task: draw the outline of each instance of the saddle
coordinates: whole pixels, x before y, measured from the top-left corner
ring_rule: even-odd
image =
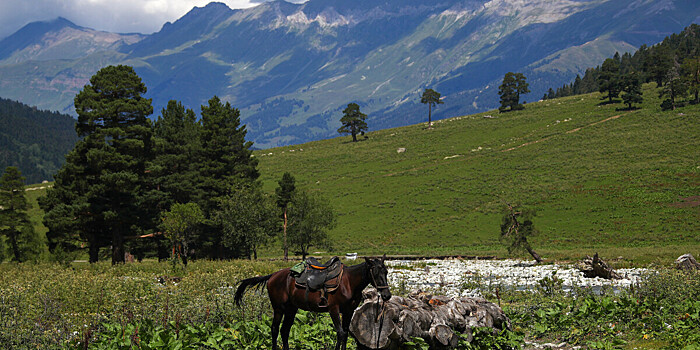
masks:
[[[305,299],[308,303],[308,295],[309,291],[314,292],[321,291],[321,301],[318,305],[322,307],[327,306],[327,301],[326,294],[334,292],[338,288],[343,272],[343,264],[337,256],[332,258],[323,265],[316,259],[310,256],[304,263],[304,268],[300,275],[295,276],[295,283],[297,287],[306,289]]]

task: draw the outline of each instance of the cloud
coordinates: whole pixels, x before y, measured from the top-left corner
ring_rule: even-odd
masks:
[[[28,23],[36,21],[50,20],[60,16],[68,19],[78,25],[104,31],[124,33],[136,32],[148,34],[159,30],[165,22],[173,22],[188,12],[195,6],[203,7],[212,0],[61,0],[13,0],[7,1],[1,0],[0,5],[0,39],[10,35]],[[217,0],[226,4],[231,8],[246,8],[254,6],[265,0]]]

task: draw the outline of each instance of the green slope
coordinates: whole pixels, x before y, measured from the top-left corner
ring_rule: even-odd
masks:
[[[492,112],[438,121],[431,130],[423,124],[371,132],[364,141],[353,143],[345,137],[256,152],[266,190],[272,192],[284,170],[291,172],[301,186],[321,193],[331,200],[338,213],[338,226],[330,234],[334,244],[333,252],[451,254],[506,254],[498,239],[501,212],[507,202],[533,207],[539,212],[534,222],[541,233],[532,242],[536,250],[561,257],[575,257],[600,251],[610,254],[627,254],[637,257],[651,257],[683,251],[697,254],[700,243],[698,196],[700,192],[700,106],[689,106],[674,112],[660,112],[656,90],[646,85],[644,109],[634,111],[616,111],[621,105],[600,105],[599,94],[593,94],[528,104],[525,111],[502,114]],[[397,148],[406,148],[405,153],[398,153]],[[269,253],[277,254],[277,245]]]

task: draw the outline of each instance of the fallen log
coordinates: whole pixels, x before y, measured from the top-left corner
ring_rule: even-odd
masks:
[[[675,262],[676,268],[685,271],[695,271],[700,270],[700,265],[692,255],[693,254],[684,254],[677,258]]]
[[[597,252],[593,257],[587,256],[581,261],[577,264],[580,271],[582,271],[585,277],[590,278],[599,277],[607,279],[622,279],[610,266],[602,260],[599,257]]]
[[[491,327],[495,332],[510,328],[510,321],[498,306],[482,298],[452,298],[444,296],[436,296],[418,291],[412,293],[406,297],[393,296],[390,300],[381,303],[374,288],[364,292],[365,303],[356,310],[351,322],[350,331],[358,344],[358,349],[398,349],[400,345],[413,340],[413,338],[422,338],[433,349],[448,349],[457,347],[460,337],[457,332],[467,341],[471,342],[473,338],[471,329],[475,327]]]

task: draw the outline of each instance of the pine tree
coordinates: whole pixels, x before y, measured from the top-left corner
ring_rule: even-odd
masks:
[[[693,94],[694,98],[693,103],[700,103],[700,56],[690,58],[686,58],[683,63],[681,67],[681,72],[684,79],[688,88],[689,93]]]
[[[343,115],[340,121],[342,125],[337,131],[342,134],[345,133],[351,133],[353,140],[353,142],[357,142],[357,138],[356,135],[361,133],[364,134],[368,127],[366,121],[366,115],[360,111],[359,105],[355,103],[350,103],[343,112]]]
[[[663,110],[674,110],[677,106],[676,100],[686,95],[687,91],[687,87],[684,80],[681,77],[679,73],[679,66],[675,61],[666,74],[662,82],[661,88],[659,93],[659,97],[668,97],[662,102],[661,106]]]
[[[68,158],[64,169],[59,172],[52,199],[45,201],[48,217],[79,214],[82,219],[75,224],[80,226],[78,232],[89,240],[91,248],[91,262],[94,247],[104,244],[105,238],[101,232],[107,233],[112,250],[112,264],[125,262],[125,238],[128,234],[139,233],[143,225],[142,210],[138,205],[145,181],[145,166],[151,155],[151,125],[147,117],[152,111],[151,100],[141,97],[146,91],[146,87],[131,66],[107,66],[99,70],[76,96],[74,102],[78,116],[76,131],[82,139]],[[50,234],[53,238],[64,239],[66,231]],[[76,175],[85,176],[81,179],[74,179]],[[71,225],[62,225],[60,229]]]
[[[153,159],[147,166],[148,191],[140,204],[143,209],[148,212],[147,217],[152,219],[147,223],[151,231],[157,232],[162,213],[170,208],[175,203],[187,203],[193,200],[198,175],[197,170],[193,168],[194,161],[199,151],[200,125],[197,121],[195,113],[190,109],[186,109],[179,101],[170,100],[154,124]],[[145,249],[156,249],[159,260],[167,259],[169,244],[161,234],[155,234],[152,239],[144,240],[138,240],[146,245]]]
[[[628,109],[633,109],[632,104],[640,104],[643,102],[642,93],[642,85],[641,80],[637,73],[632,71],[625,74],[622,78],[622,99],[624,103],[628,105]]]
[[[10,243],[14,260],[20,262],[24,260],[24,255],[20,247],[23,235],[31,235],[33,232],[33,227],[30,222],[27,212],[29,208],[25,194],[25,179],[17,167],[10,166],[6,168],[4,173],[0,179],[0,235],[7,237]]]
[[[523,109],[524,108],[522,104],[520,104],[520,96],[530,92],[529,85],[526,81],[526,77],[521,73],[515,73],[509,72],[505,74],[502,84],[499,87],[499,92],[501,106],[499,108],[499,112],[505,112],[508,108],[511,111]]]
[[[66,157],[66,161],[63,166],[54,177],[55,181],[54,186],[48,189],[45,197],[39,198],[39,205],[45,213],[43,223],[49,229],[46,234],[49,245],[49,249],[59,261],[70,261],[74,252],[80,248],[83,242],[88,242],[89,262],[94,263],[98,261],[100,247],[110,246],[111,238],[105,229],[102,218],[92,205],[98,193],[91,190],[91,184],[97,181],[99,172],[97,168],[92,168],[88,160],[88,151],[94,147],[90,142],[95,142],[95,138],[85,138],[77,142],[72,151]]]
[[[619,60],[612,58],[610,58],[605,60],[600,69],[600,73],[598,78],[599,90],[602,94],[607,92],[607,96],[603,96],[602,99],[608,98],[611,103],[613,99],[619,96],[621,86],[620,75],[620,67]]]
[[[425,89],[421,97],[421,103],[429,105],[429,110],[428,127],[432,127],[432,121],[431,117],[432,113],[432,108],[437,105],[445,103],[441,99],[441,94],[433,89]]]
[[[232,255],[231,251],[226,251],[222,241],[222,228],[214,219],[213,215],[216,211],[220,202],[229,192],[233,188],[239,184],[257,180],[259,173],[257,169],[258,160],[252,156],[252,142],[245,140],[246,131],[245,126],[240,124],[240,111],[227,103],[222,103],[218,97],[214,96],[207,105],[201,107],[201,117],[200,150],[193,165],[198,173],[197,182],[197,190],[194,196],[194,201],[199,204],[208,219],[205,223],[198,245],[206,256],[214,258],[224,258]]]

